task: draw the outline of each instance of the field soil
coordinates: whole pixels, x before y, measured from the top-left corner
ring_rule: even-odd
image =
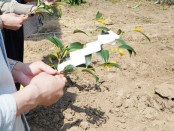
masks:
[[[99,34],[96,30],[96,26],[106,26],[116,33],[119,28],[126,32],[133,29],[137,26],[144,29],[146,35],[150,37],[151,43],[139,33],[135,32],[131,32],[123,35],[121,38],[134,48],[137,54],[130,57],[127,51],[124,56],[121,56],[115,52],[111,54],[110,60],[115,60],[122,68],[122,70],[111,68],[109,72],[107,69],[100,68],[96,70],[97,73],[100,78],[99,82],[96,83],[94,78],[90,74],[79,73],[80,79],[76,80],[74,76],[69,76],[64,92],[64,96],[56,103],[48,107],[41,106],[31,110],[26,116],[32,131],[81,131],[85,130],[90,131],[170,131],[174,130],[174,45],[174,6],[154,4],[154,1],[142,0],[140,6],[134,9],[135,8],[130,8],[140,2],[137,0],[126,0],[118,2],[113,2],[101,0],[87,0],[87,3],[77,6],[71,6],[67,5],[62,8],[62,17],[59,21],[56,16],[49,17],[47,15],[44,20],[44,25],[41,30],[42,33],[53,32],[58,32],[42,35],[33,35],[25,40],[25,57],[24,62],[32,62],[42,60],[48,64],[48,55],[53,52],[57,51],[56,46],[44,38],[55,35],[60,38],[62,42],[66,45],[76,41],[83,43],[96,41]],[[101,12],[109,23],[105,25],[94,21],[95,15],[97,11]],[[79,34],[73,34],[74,29],[79,29],[84,31],[89,35]],[[96,56],[94,54],[93,61],[94,67],[98,61]],[[104,48],[109,49],[116,46],[108,45]]]

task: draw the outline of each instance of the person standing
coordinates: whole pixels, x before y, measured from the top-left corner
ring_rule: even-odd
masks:
[[[23,113],[40,105],[48,106],[58,101],[63,94],[63,89],[65,85],[66,79],[63,75],[56,75],[57,71],[52,69],[52,68],[40,61],[38,62],[24,64],[24,63],[12,60],[7,58],[2,35],[0,30],[0,131],[28,131],[30,130],[24,115]],[[15,30],[21,27],[23,23],[27,20],[28,16],[26,15],[17,15],[13,13],[23,14],[27,13],[21,11],[30,11],[32,8],[32,6],[26,6],[13,2],[13,4],[0,1],[0,29],[5,28]],[[18,82],[24,85],[26,87],[20,91],[16,91],[16,86],[15,88],[14,82]],[[5,14],[1,14],[4,12],[9,12],[10,9],[11,13]]]

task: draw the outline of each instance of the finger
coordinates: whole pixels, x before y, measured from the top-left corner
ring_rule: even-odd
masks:
[[[64,77],[64,74],[59,74],[60,77]]]
[[[62,79],[66,84],[67,80],[64,76]]]
[[[48,73],[48,74],[52,75],[57,73],[57,70],[55,70],[48,65],[42,62],[38,62],[41,64],[38,65],[40,69],[44,72]]]
[[[66,84],[67,80],[63,75],[56,75],[55,77],[59,79],[63,79],[61,80],[64,81]]]
[[[24,22],[28,19],[28,15],[21,15],[22,18]]]

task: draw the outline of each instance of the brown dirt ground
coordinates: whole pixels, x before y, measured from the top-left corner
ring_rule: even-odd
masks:
[[[170,84],[174,81],[174,22],[174,6],[162,5],[158,5],[154,4],[154,1],[142,0],[142,5],[135,9],[132,9],[131,6],[135,5],[139,0],[126,0],[114,3],[102,0],[87,0],[87,3],[80,6],[73,7],[67,6],[62,9],[63,14],[61,20],[58,21],[56,17],[51,17],[45,18],[45,24],[41,32],[61,32],[60,34],[56,34],[62,41],[64,44],[68,44],[77,41],[84,43],[97,40],[96,26],[104,26],[99,23],[94,23],[94,18],[97,11],[100,11],[109,22],[109,25],[104,25],[116,32],[119,28],[125,31],[132,29],[137,25],[145,30],[145,33],[150,37],[152,42],[151,44],[142,36],[138,33],[132,33],[122,36],[122,39],[128,43],[136,50],[137,55],[130,58],[128,53],[121,57],[117,54],[112,53],[111,59],[116,61],[122,66],[123,70],[112,69],[108,72],[102,69],[98,69],[96,73],[100,76],[100,80],[97,84],[94,79],[89,75],[85,74],[80,74],[80,80],[76,80],[71,75],[66,86],[64,96],[56,103],[49,107],[38,107],[34,109],[26,116],[32,131],[66,131],[80,131],[84,130],[93,131],[120,131],[124,130],[139,131],[170,131],[174,130],[174,104],[173,99],[167,99],[167,96],[161,97],[154,92],[156,88],[166,82]],[[25,62],[33,62],[39,60],[45,60],[46,56],[52,52],[56,51],[56,47],[44,38],[48,35],[43,35],[41,36],[33,36],[25,40]],[[80,29],[85,31],[89,34],[89,38],[83,34],[75,34],[71,33],[76,29]],[[93,61],[97,60],[94,57]],[[165,88],[165,83],[163,87]]]

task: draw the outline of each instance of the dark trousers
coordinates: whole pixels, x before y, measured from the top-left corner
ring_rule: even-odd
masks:
[[[19,30],[15,31],[7,29],[3,29],[3,34],[5,46],[8,58],[9,58],[23,62],[24,48],[24,37],[23,28],[22,26]],[[17,89],[19,89],[20,85],[18,82],[16,85]]]

